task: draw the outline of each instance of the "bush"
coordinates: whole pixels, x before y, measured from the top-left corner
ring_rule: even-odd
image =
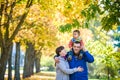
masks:
[[[55,71],[54,64],[54,62],[53,57],[46,56],[42,56],[41,61],[41,67],[48,67],[47,71]]]

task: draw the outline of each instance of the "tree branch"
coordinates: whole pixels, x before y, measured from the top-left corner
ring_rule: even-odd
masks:
[[[40,51],[43,49],[44,45],[40,47],[39,50]]]
[[[22,25],[28,13],[29,12],[27,12],[23,14],[20,21],[17,26],[13,33],[9,39],[8,43],[9,42],[10,42],[14,39]]]
[[[7,18],[8,18],[7,21],[7,23],[5,25],[6,29],[5,36],[5,41],[7,41],[9,37],[9,29],[10,21],[12,18],[13,8],[15,7],[16,1],[17,0],[14,0],[11,6],[11,8],[9,14]]]
[[[25,18],[26,18],[29,11],[29,10],[22,15],[20,20],[17,26],[16,27],[16,28],[11,36],[7,42],[8,45],[11,45],[8,43],[12,42],[13,38],[14,39],[18,32],[24,22]],[[30,8],[30,7],[32,4],[33,0],[28,0],[26,6],[26,8]]]
[[[6,31],[8,33],[7,27],[8,25],[7,24],[9,24],[7,23],[7,19],[8,19],[8,12],[7,12],[8,4],[9,4],[8,0],[5,0],[5,8],[4,8],[4,12],[5,14],[4,15],[5,17],[4,17],[4,23],[5,25],[3,25],[6,30],[5,30],[5,35],[3,34],[4,37],[3,37],[3,43],[5,46],[6,38],[8,37],[6,36]],[[7,23],[7,24],[6,24]]]
[[[28,8],[32,5],[33,1],[34,0],[28,0],[26,6],[26,8]]]
[[[0,13],[0,25],[2,24],[1,20],[2,21],[3,12],[4,8],[4,2],[1,2]],[[0,46],[2,46],[3,41],[2,32],[1,28],[2,26],[0,26],[0,43],[1,41]]]
[[[5,0],[5,2],[6,2],[4,7],[5,7],[4,11],[5,13],[5,17],[7,18],[8,16],[7,9],[9,6],[8,7],[8,3],[9,5],[8,0]],[[4,20],[4,24],[6,20],[6,19],[5,19]]]

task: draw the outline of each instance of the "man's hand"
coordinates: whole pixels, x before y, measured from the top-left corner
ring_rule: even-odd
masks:
[[[55,63],[59,63],[60,62],[58,57],[55,57],[54,61],[55,59]]]
[[[83,47],[83,51],[86,52],[87,51],[85,47]]]

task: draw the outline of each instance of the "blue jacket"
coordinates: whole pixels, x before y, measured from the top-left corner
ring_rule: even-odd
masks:
[[[70,69],[75,68],[80,66],[81,67],[84,69],[83,72],[78,72],[71,74],[70,75],[70,80],[88,80],[88,75],[87,62],[91,63],[94,62],[94,58],[88,51],[84,52],[83,51],[81,52],[83,55],[82,59],[78,59],[74,54],[73,51],[69,51],[68,54],[68,55],[71,54],[72,58],[73,59],[69,60],[68,61],[70,68]]]

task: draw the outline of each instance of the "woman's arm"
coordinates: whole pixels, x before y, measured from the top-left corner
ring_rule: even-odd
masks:
[[[66,68],[66,64],[65,66],[64,61],[61,61],[55,65],[63,72],[67,74],[71,74],[78,71],[78,69],[76,68],[70,69]]]

